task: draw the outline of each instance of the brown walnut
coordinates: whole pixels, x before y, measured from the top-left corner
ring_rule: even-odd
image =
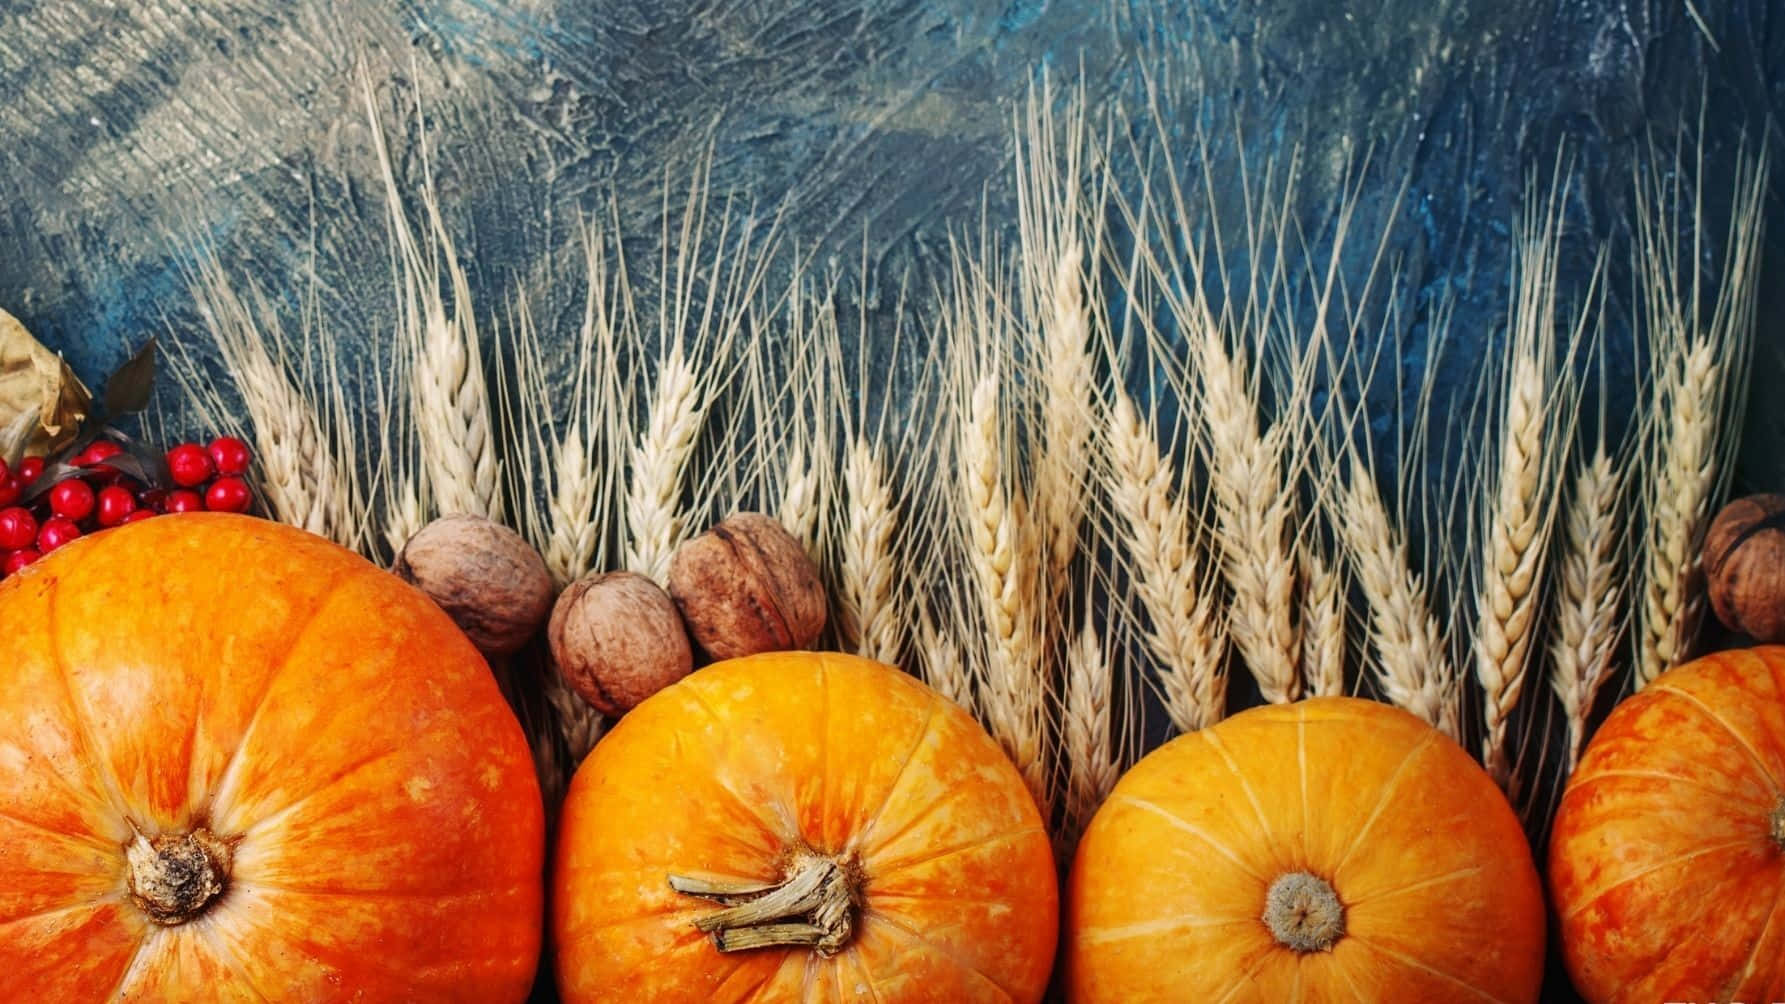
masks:
[[[739,513],[683,544],[673,556],[669,572],[669,591],[696,643],[709,657],[718,660],[765,652],[807,648],[816,641],[826,624],[826,600],[816,566],[801,544],[776,521],[758,513]]]
[[[1785,641],[1785,495],[1765,494],[1740,498],[1728,504],[1713,521],[1706,535],[1703,557],[1708,592],[1717,617],[1726,626],[1767,644]]]
[[[601,713],[618,717],[692,670],[692,650],[679,613],[667,594],[650,579],[627,571],[592,575],[569,585],[559,597],[546,630],[552,657],[563,680]]]
[[[467,515],[449,515],[433,521],[410,538],[396,558],[392,571],[429,595],[488,658],[516,653],[539,630],[552,606],[555,586],[540,554],[516,532],[486,519]]]

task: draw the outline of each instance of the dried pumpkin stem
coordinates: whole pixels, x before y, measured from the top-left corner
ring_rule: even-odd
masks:
[[[768,947],[809,946],[825,957],[840,951],[852,937],[857,884],[850,870],[832,858],[807,851],[794,860],[784,881],[773,883],[716,881],[671,875],[668,883],[676,892],[711,900],[728,907],[695,919],[695,927],[712,935],[715,945],[722,953]]]
[[[1345,934],[1345,910],[1336,892],[1328,881],[1308,872],[1294,872],[1280,875],[1268,889],[1262,920],[1279,944],[1303,954],[1330,951]]]
[[[1785,797],[1782,797],[1772,816],[1770,833],[1773,840],[1782,852],[1785,852]]]
[[[233,860],[231,845],[202,826],[185,834],[167,834],[149,837],[139,833],[125,849],[131,899],[153,922],[164,926],[176,926],[198,917],[225,889]]]

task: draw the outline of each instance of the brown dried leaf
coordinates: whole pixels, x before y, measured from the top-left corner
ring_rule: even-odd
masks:
[[[37,427],[26,439],[26,454],[49,456],[75,438],[89,413],[91,394],[61,357],[38,342],[17,319],[0,310],[0,428],[10,427],[22,415],[33,409],[38,411]]]

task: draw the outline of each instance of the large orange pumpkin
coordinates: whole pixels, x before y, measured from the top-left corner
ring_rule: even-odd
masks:
[[[1785,1001],[1785,648],[1766,647],[1712,655],[1665,673],[1616,708],[1593,739],[1562,797],[1551,840],[1549,877],[1568,968],[1580,992],[1592,1001]]]
[[[1543,967],[1545,926],[1540,882],[1518,821],[1496,786],[1458,745],[1409,714],[1378,703],[1348,698],[1327,698],[1245,711],[1216,726],[1173,740],[1142,760],[1121,779],[1081,840],[1070,879],[1066,955],[1070,999],[1081,1002],[1218,1001],[1532,1001],[1538,996]]]
[[[1057,932],[1057,881],[1043,824],[1019,776],[994,743],[964,711],[895,669],[851,656],[799,652],[765,654],[714,664],[660,692],[627,714],[578,769],[564,807],[553,884],[553,927],[559,988],[566,1001],[1037,1001],[1048,983]]]
[[[543,915],[542,804],[522,734],[481,658],[445,615],[409,586],[332,543],[268,521],[213,513],[156,518],[74,542],[0,585],[0,980],[10,1001],[521,1000],[535,975]]]

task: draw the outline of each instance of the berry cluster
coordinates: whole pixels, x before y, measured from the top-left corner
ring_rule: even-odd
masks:
[[[243,513],[250,509],[254,498],[245,477],[252,459],[248,444],[234,437],[216,437],[208,446],[184,442],[165,452],[165,478],[133,476],[144,471],[117,441],[98,438],[54,470],[58,480],[46,486],[38,484],[47,469],[42,457],[26,457],[11,469],[0,459],[0,575],[10,575],[53,550],[82,535],[163,514],[202,510]]]

